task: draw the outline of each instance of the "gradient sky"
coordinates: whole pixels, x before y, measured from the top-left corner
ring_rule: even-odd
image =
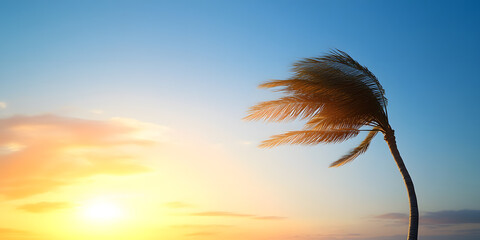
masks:
[[[122,239],[151,240],[155,239],[348,240],[404,240],[407,230],[408,199],[401,177],[382,137],[377,135],[368,152],[346,166],[332,169],[327,166],[358,143],[362,137],[338,145],[284,146],[273,149],[258,149],[257,144],[271,135],[301,128],[301,123],[279,124],[241,121],[249,107],[260,101],[272,99],[280,95],[256,88],[258,84],[270,79],[289,78],[292,63],[305,57],[315,57],[336,48],[347,52],[376,75],[386,90],[390,122],[396,133],[398,146],[415,184],[421,215],[420,239],[480,239],[480,163],[477,152],[479,141],[478,72],[480,49],[480,4],[476,1],[254,1],[53,1],[2,1],[0,9],[0,210],[0,238],[5,240]],[[84,214],[99,201],[120,211],[113,219],[95,219]]]

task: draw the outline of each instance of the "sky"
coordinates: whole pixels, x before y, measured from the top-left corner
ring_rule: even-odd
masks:
[[[402,178],[382,136],[377,136],[368,151],[350,164],[337,168],[327,167],[361,141],[363,135],[342,144],[309,146],[283,146],[271,149],[259,149],[258,144],[272,135],[302,128],[302,122],[280,123],[247,122],[242,120],[250,107],[259,102],[274,99],[280,95],[256,87],[262,82],[290,77],[292,63],[304,58],[320,56],[335,48],[345,51],[376,75],[386,91],[390,124],[395,130],[398,147],[415,184],[420,211],[420,239],[480,239],[480,163],[477,152],[480,113],[477,99],[480,44],[480,3],[473,1],[197,1],[4,1],[0,10],[0,203],[0,238],[5,240],[122,239],[154,240],[160,239],[343,240],[398,240],[406,238],[408,226],[408,199]]]

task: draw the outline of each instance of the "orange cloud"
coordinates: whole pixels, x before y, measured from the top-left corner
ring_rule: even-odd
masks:
[[[36,202],[38,203],[27,204],[21,205],[16,208],[18,209],[33,213],[41,213],[54,211],[73,207],[74,205],[70,203],[66,202]]]
[[[26,239],[24,240],[31,239],[39,239],[35,234],[29,231],[22,230],[10,228],[4,228],[0,227],[0,239],[5,240],[14,240]]]
[[[141,173],[151,171],[148,167],[140,163],[134,154],[123,151],[124,147],[131,147],[142,148],[159,142],[163,136],[165,128],[161,126],[129,119],[113,119],[108,121],[88,120],[50,115],[42,115],[38,116],[18,116],[0,119],[0,177],[0,194],[10,199],[22,198],[55,190],[61,187],[77,183],[89,177],[102,174],[113,175],[125,175]]]
[[[0,234],[26,234],[30,233],[30,232],[22,230],[15,229],[9,228],[0,228]]]

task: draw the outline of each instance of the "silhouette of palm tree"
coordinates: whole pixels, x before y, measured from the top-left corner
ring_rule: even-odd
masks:
[[[339,50],[334,50],[325,55],[317,58],[307,58],[294,64],[294,75],[286,80],[272,80],[258,86],[262,88],[276,88],[287,95],[276,100],[262,102],[250,108],[248,116],[243,119],[250,120],[261,120],[279,122],[297,119],[307,120],[303,130],[299,131],[292,131],[282,134],[273,136],[262,143],[260,147],[273,147],[283,144],[303,144],[310,145],[322,143],[339,143],[354,137],[362,131],[370,131],[365,139],[355,148],[330,165],[330,167],[338,167],[350,162],[367,150],[371,141],[378,132],[382,132],[397,165],[403,177],[408,193],[410,205],[410,212],[408,240],[416,240],[418,235],[418,207],[413,182],[406,168],[397,148],[394,132],[389,123],[387,109],[387,101],[384,90],[375,76],[365,67],[361,65],[346,53]],[[365,126],[370,129],[359,129]]]

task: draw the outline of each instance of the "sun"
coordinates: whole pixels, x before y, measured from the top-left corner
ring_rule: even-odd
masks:
[[[103,200],[95,200],[85,204],[82,208],[82,214],[85,219],[94,222],[111,222],[119,220],[124,217],[124,211],[119,205],[109,201]]]

